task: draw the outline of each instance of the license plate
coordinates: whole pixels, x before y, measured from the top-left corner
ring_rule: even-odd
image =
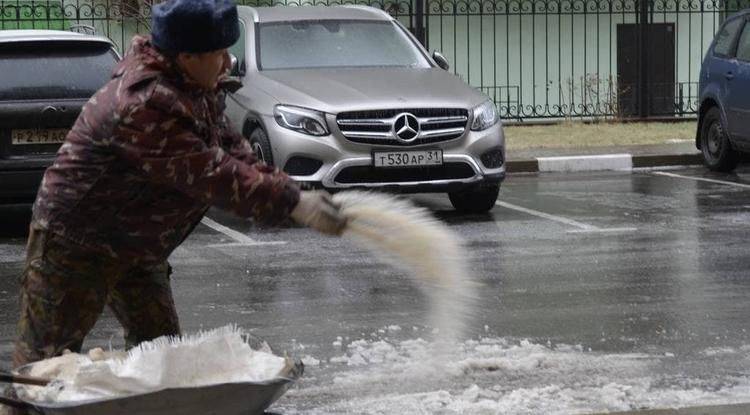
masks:
[[[443,165],[443,155],[442,150],[425,150],[423,151],[400,151],[378,152],[373,152],[373,165],[376,167],[401,167],[424,166]]]
[[[14,145],[29,145],[52,144],[58,144],[63,143],[69,130],[67,129],[16,129],[11,131],[11,143]]]

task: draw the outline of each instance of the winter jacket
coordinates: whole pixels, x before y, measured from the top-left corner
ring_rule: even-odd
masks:
[[[42,227],[69,240],[130,262],[155,263],[163,261],[190,233],[210,206],[216,206],[245,217],[253,217],[264,222],[276,222],[286,218],[299,200],[299,187],[283,173],[258,161],[244,138],[231,129],[223,112],[223,88],[206,92],[182,77],[173,62],[160,54],[146,37],[136,36],[128,53],[114,70],[112,79],[88,101],[60,149],[53,165],[46,171],[34,205],[33,220]]]

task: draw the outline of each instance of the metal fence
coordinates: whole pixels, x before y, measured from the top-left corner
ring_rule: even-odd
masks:
[[[746,6],[748,0],[412,0],[382,2],[374,0],[240,0],[242,4],[257,6],[290,5],[294,6],[364,4],[383,9],[398,19],[416,35],[429,50],[440,50],[448,59],[455,74],[493,99],[505,119],[628,117],[693,117],[697,107],[697,85],[700,63],[717,29],[727,15]],[[134,34],[147,32],[151,3],[134,0],[0,0],[0,29],[69,29],[75,25],[87,25],[113,40],[122,52]]]
[[[453,70],[467,82],[479,88],[495,100],[504,118],[639,117],[693,117],[697,109],[698,77],[701,61],[717,29],[728,14],[741,8],[742,2],[694,0],[491,0],[428,0],[424,13],[424,43],[428,48],[441,50],[454,65]]]

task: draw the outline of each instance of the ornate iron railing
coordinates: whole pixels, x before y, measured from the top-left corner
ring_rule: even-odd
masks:
[[[400,21],[420,38],[428,49],[441,51],[451,63],[451,71],[495,100],[503,118],[511,119],[632,116],[645,114],[641,107],[646,104],[648,116],[693,116],[697,108],[697,81],[702,58],[721,22],[731,13],[749,5],[749,0],[635,0],[404,0],[398,1],[348,0],[240,0],[241,4],[255,6],[293,6],[363,4],[385,10]],[[148,32],[151,4],[142,0],[0,0],[0,29],[55,29],[70,30],[73,25],[92,26],[98,34],[110,37],[122,52],[134,34]],[[661,54],[657,63],[643,62],[652,79],[645,84],[637,77],[627,76],[627,72],[641,61],[631,62],[627,48],[638,42],[636,38],[628,39],[628,33],[638,33],[644,22],[662,29],[659,40],[672,49]],[[635,60],[649,60],[648,51],[637,50]],[[650,91],[646,101],[642,100],[643,91]]]

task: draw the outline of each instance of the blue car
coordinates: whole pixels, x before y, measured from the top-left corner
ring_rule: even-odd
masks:
[[[750,152],[750,8],[732,16],[725,21],[715,38],[705,57],[701,68],[699,86],[700,107],[699,112],[699,120],[696,138],[696,145],[702,152],[705,163],[710,170],[726,172],[732,171],[738,164],[741,153]]]

